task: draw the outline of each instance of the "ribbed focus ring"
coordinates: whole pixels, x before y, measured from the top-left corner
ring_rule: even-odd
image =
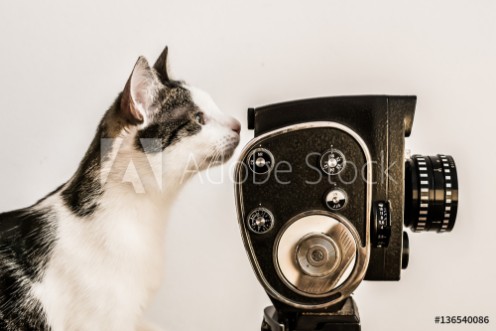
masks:
[[[405,225],[411,227],[415,232],[428,231],[447,232],[452,230],[455,224],[458,201],[458,183],[455,163],[451,156],[444,155],[428,156],[414,155],[406,162],[405,185]]]

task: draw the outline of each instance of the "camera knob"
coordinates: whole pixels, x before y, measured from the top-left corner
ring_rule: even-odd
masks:
[[[257,148],[251,152],[248,157],[248,164],[250,168],[254,173],[259,174],[263,174],[267,173],[272,169],[274,162],[274,158],[272,154],[269,150],[262,148]]]
[[[402,259],[402,270],[407,269],[407,268],[409,264],[409,256],[410,250],[409,237],[407,232],[403,232],[403,240]]]
[[[332,175],[336,175],[340,173],[340,172],[344,170],[346,164],[346,160],[344,154],[338,150],[333,148],[325,152],[322,156],[320,160],[320,167],[325,174]]]
[[[250,230],[257,234],[263,234],[269,232],[272,228],[274,224],[274,218],[271,212],[265,208],[261,207],[255,209],[249,214],[247,223]]]
[[[331,210],[336,211],[341,209],[346,205],[348,198],[346,192],[341,189],[337,188],[331,190],[326,194],[325,199],[325,203],[327,207]]]
[[[389,203],[380,201],[375,203],[373,207],[372,224],[372,241],[375,246],[379,248],[388,247],[391,234],[391,227],[392,229],[389,207]]]

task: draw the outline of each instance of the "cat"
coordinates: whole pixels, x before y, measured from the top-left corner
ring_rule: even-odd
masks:
[[[164,228],[168,212],[185,181],[199,171],[228,160],[239,143],[241,127],[239,121],[221,112],[208,94],[181,81],[172,80],[167,71],[167,51],[166,47],[152,68],[144,57],[139,57],[123,90],[101,120],[94,139],[73,177],[53,192],[30,207],[0,214],[0,331],[148,331],[156,328],[142,321],[142,313],[161,282],[164,245]]]

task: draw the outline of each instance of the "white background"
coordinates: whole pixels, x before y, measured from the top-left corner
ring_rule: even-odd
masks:
[[[426,154],[445,153],[455,156],[460,177],[461,203],[455,230],[449,234],[411,234],[411,263],[400,282],[381,283],[365,282],[355,292],[365,330],[493,330],[496,324],[495,285],[496,220],[494,216],[496,179],[494,138],[496,71],[496,6],[494,1],[288,1],[79,1],[1,1],[0,5],[0,193],[0,210],[6,211],[29,205],[70,177],[89,144],[100,117],[123,87],[137,57],[142,54],[153,62],[167,43],[170,47],[171,68],[175,76],[209,91],[223,110],[241,119],[246,128],[246,108],[286,100],[319,96],[354,94],[417,94],[418,101],[412,136],[407,143],[413,152]],[[258,331],[263,309],[269,302],[251,270],[241,242],[235,213],[233,190],[226,167],[223,176],[220,169],[210,173],[213,179],[225,179],[221,185],[207,184],[205,174],[190,182],[177,203],[168,227],[166,274],[164,285],[147,315],[168,331]],[[450,326],[433,324],[435,315],[490,315],[490,326]],[[244,129],[242,145],[253,135]]]

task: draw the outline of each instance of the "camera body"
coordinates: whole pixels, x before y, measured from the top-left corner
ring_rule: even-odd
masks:
[[[404,229],[407,225],[415,231],[450,232],[455,222],[458,196],[458,186],[454,161],[449,155],[405,157],[405,139],[412,131],[416,100],[416,96],[392,96],[380,95],[331,97],[287,102],[248,110],[248,125],[256,134],[242,152],[235,170],[235,187],[238,218],[242,236],[251,264],[258,278],[273,302],[277,312],[323,312],[342,309],[347,300],[362,280],[399,280],[402,269],[408,265],[408,236]]]

